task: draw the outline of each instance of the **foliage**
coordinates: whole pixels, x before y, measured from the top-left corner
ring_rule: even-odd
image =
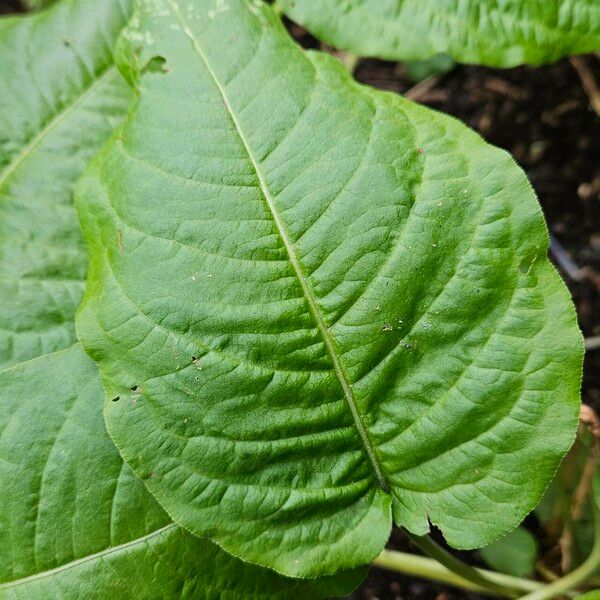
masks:
[[[143,2],[121,46],[124,68],[137,83],[139,98],[124,126],[92,164],[78,191],[78,205],[91,255],[90,276],[77,325],[85,348],[99,364],[107,394],[105,414],[109,431],[126,460],[176,522],[200,536],[208,536],[232,554],[291,576],[317,576],[369,562],[382,550],[393,522],[421,536],[435,523],[454,547],[479,547],[513,528],[535,505],[573,439],[578,413],[582,346],[568,292],[546,258],[547,236],[540,209],[524,175],[506,154],[491,147],[458,122],[397,97],[356,85],[333,58],[297,48],[266,4],[230,0],[225,11],[210,11],[210,1],[180,7],[167,0]],[[165,72],[139,74],[140,67],[159,55]]]
[[[391,60],[414,60],[428,58],[440,53],[448,53],[459,62],[483,64],[500,67],[508,67],[523,63],[536,64],[555,61],[563,56],[594,51],[600,48],[600,4],[595,0],[460,0],[279,0],[279,4],[290,17],[306,27],[319,38],[335,46],[363,56],[375,56]]]
[[[517,576],[527,576],[533,573],[538,550],[535,538],[531,533],[524,528],[519,527],[490,545],[485,547],[480,550],[481,555],[488,565],[501,572]]]
[[[264,590],[269,590],[269,598],[285,600],[291,597],[309,600],[348,593],[361,581],[361,571],[321,580],[291,580],[235,559],[207,540],[199,539],[175,525],[121,459],[105,431],[101,413],[102,392],[96,367],[76,343],[69,348],[41,356],[0,372],[2,438],[0,445],[0,545],[3,557],[0,567],[0,598],[46,599],[51,598],[130,598],[134,589],[136,598],[152,600],[158,597],[218,599],[227,597],[251,600],[264,597]]]
[[[64,2],[50,13],[4,19],[0,23],[0,89],[0,256],[0,369],[71,345],[75,342],[74,315],[83,294],[87,262],[84,245],[72,199],[73,183],[123,116],[132,96],[113,64],[111,47],[127,19],[128,3],[112,0],[103,3]]]
[[[600,600],[600,590],[595,590],[584,594],[578,595],[575,597],[579,600]]]
[[[510,531],[536,504],[572,440],[578,415],[582,345],[569,295],[546,257],[547,235],[540,209],[525,177],[509,157],[454,120],[394,96],[357,85],[332,57],[298,49],[269,7],[258,0],[137,0],[133,17],[129,0],[63,0],[39,14],[0,20],[0,408],[0,598],[203,598],[207,599],[314,598],[348,594],[383,547],[394,523],[422,536],[434,522],[456,548],[479,547]],[[421,538],[420,544],[457,573],[444,578],[492,591],[539,590],[537,582],[486,578]],[[75,183],[97,151],[75,193],[84,237],[73,204]]]
[[[72,187],[87,162],[123,116],[132,96],[112,64],[109,44],[126,21],[128,4],[114,0],[94,5],[82,0],[66,0],[50,15],[6,20],[0,33],[1,55],[11,59],[0,72],[1,102],[0,207],[2,213],[1,294],[3,322],[0,421],[0,598],[129,598],[133,589],[137,598],[176,597],[261,599],[266,589],[272,598],[314,598],[344,594],[352,590],[364,575],[362,570],[313,581],[290,580],[237,560],[206,540],[199,540],[173,523],[120,457],[106,433],[101,414],[103,394],[97,368],[74,341],[73,310],[81,298],[86,267],[85,250],[72,203]],[[33,56],[47,57],[47,64],[31,63],[20,51],[32,35],[38,46],[31,48]],[[17,64],[28,79],[15,86],[10,71]]]
[[[24,3],[28,9],[32,11],[36,11],[44,9],[49,7],[57,1],[55,0],[24,0]]]

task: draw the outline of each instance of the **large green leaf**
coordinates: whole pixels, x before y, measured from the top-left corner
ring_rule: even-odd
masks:
[[[83,294],[87,262],[83,241],[72,200],[72,189],[76,179],[124,114],[133,94],[114,67],[111,48],[128,15],[127,2],[114,0],[99,2],[66,0],[52,10],[33,16],[6,18],[0,21],[0,196],[0,369],[42,354],[70,346],[75,341],[74,314]]]
[[[236,560],[208,541],[199,539],[175,525],[121,459],[105,430],[101,414],[103,394],[96,366],[73,341],[73,311],[83,290],[86,262],[78,221],[72,207],[72,187],[89,158],[107,138],[118,119],[122,119],[132,94],[110,64],[109,46],[126,17],[118,1],[66,0],[59,8],[41,16],[0,21],[0,49],[13,63],[3,63],[0,73],[0,137],[4,168],[0,200],[2,236],[0,240],[2,279],[0,290],[1,314],[7,325],[0,333],[4,365],[25,358],[31,359],[0,372],[0,598],[44,599],[63,598],[201,598],[205,599],[314,598],[347,593],[361,580],[363,569],[320,581],[295,581]],[[80,35],[65,57],[61,52],[65,33]],[[47,338],[48,324],[60,325],[63,335]],[[78,57],[76,65],[66,60],[71,54]],[[26,60],[21,53],[29,49],[33,52]],[[64,349],[43,354],[57,346]]]
[[[537,64],[554,61],[566,55],[589,52],[600,48],[600,3],[595,0],[441,0],[280,0],[280,4],[290,17],[305,26],[320,39],[363,56],[375,56],[392,60],[411,60],[428,58],[442,52],[447,53],[460,62],[484,64],[492,66],[508,67],[523,63]]]
[[[169,0],[143,0],[122,48],[131,47],[129,72],[138,64],[163,64],[163,71],[141,75],[138,100],[122,130],[94,161],[77,195],[91,258],[88,286],[77,327],[87,350],[99,363],[108,398],[104,409],[109,431],[125,458],[175,520],[197,534],[209,536],[233,554],[289,575],[316,575],[367,562],[382,549],[394,521],[421,535],[435,522],[455,547],[480,547],[512,528],[535,505],[575,434],[583,347],[568,293],[546,257],[547,235],[541,212],[527,180],[507,154],[488,145],[460,123],[398,97],[356,85],[332,57],[299,49],[267,6],[251,0],[176,2]]]
[[[210,600],[275,599],[301,598],[309,600],[348,592],[360,582],[360,571],[324,580],[290,580],[265,569],[242,563],[208,541],[197,538],[174,524],[122,460],[106,433],[102,417],[102,391],[96,365],[76,346],[37,358],[0,373],[0,546],[0,599],[94,598],[121,599],[189,598]]]

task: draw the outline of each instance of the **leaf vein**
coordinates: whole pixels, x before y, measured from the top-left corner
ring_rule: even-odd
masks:
[[[311,289],[295,250],[294,246],[276,209],[275,202],[266,183],[259,164],[254,155],[238,120],[232,109],[225,90],[211,66],[198,40],[192,32],[178,7],[172,0],[168,0],[173,12],[180,21],[184,32],[190,39],[198,55],[204,64],[222,98],[223,102],[256,173],[267,206],[271,213],[298,279],[311,313],[321,334],[332,361],[334,370],[354,419],[357,431],[372,467],[378,483],[385,491],[389,488],[378,460],[376,452],[357,406],[353,391],[350,385],[342,364],[338,357],[334,342],[329,333],[328,328],[318,308],[316,299]]]

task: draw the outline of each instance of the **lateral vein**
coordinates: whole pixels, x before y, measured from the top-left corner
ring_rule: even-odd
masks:
[[[45,125],[22,149],[9,163],[0,174],[0,191],[6,182],[17,169],[29,156],[48,134],[64,121],[68,116],[72,112],[84,102],[91,94],[97,85],[109,77],[115,69],[114,65],[109,64],[91,84],[87,86],[79,96],[62,110],[52,117]]]
[[[55,568],[28,576],[17,580],[0,583],[0,590],[5,589],[10,589],[24,584],[33,581],[57,574],[98,558],[104,558],[108,556],[144,543],[178,526],[174,522],[167,525],[146,535],[117,546],[111,547],[98,552],[70,562]]]
[[[378,484],[385,490],[389,489],[386,479],[378,462],[374,447],[369,437],[368,432],[357,407],[353,392],[343,367],[337,355],[334,342],[322,317],[318,308],[316,299],[310,287],[299,260],[292,242],[287,233],[285,226],[276,209],[275,201],[269,190],[259,164],[253,153],[237,118],[232,109],[225,90],[217,77],[197,39],[192,32],[186,20],[173,0],[168,0],[173,12],[180,22],[184,33],[188,36],[214,82],[222,98],[224,104],[256,173],[262,194],[283,242],[296,275],[308,304],[310,311],[323,338],[345,398],[350,409],[360,438],[373,468]]]

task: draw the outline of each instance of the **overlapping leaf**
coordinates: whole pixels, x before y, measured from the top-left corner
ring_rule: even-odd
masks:
[[[367,562],[384,546],[393,521],[421,535],[435,522],[456,547],[478,547],[512,528],[534,506],[574,436],[583,348],[567,291],[546,258],[547,235],[540,209],[523,173],[505,153],[491,147],[458,122],[397,97],[355,85],[333,58],[299,50],[267,6],[250,0],[176,2],[172,0],[142,0],[123,47],[130,47],[129,72],[139,64],[162,64],[162,72],[141,76],[138,100],[125,126],[90,168],[77,198],[92,261],[87,291],[78,324],[86,350],[98,361],[107,393],[106,417],[110,433],[128,462],[175,520],[195,533],[211,537],[231,553],[290,575],[316,575]]]
[[[480,554],[489,566],[503,573],[507,573],[519,577],[524,577],[529,576],[533,573],[537,557],[538,550],[536,540],[532,533],[523,527],[519,527],[490,545],[480,549]]]
[[[76,179],[124,114],[132,95],[113,64],[112,47],[130,9],[127,1],[87,2],[68,0],[52,11],[33,16],[5,18],[0,23],[0,217],[0,369],[34,357],[70,346],[75,341],[74,314],[83,294],[87,260],[83,240],[72,200],[72,190]]]
[[[0,132],[2,165],[0,207],[2,234],[0,241],[2,279],[0,298],[4,322],[0,338],[4,366],[29,358],[0,372],[0,598],[46,599],[57,598],[200,598],[207,599],[304,598],[308,600],[347,593],[360,582],[361,570],[317,581],[294,581],[234,559],[209,541],[201,540],[174,524],[122,460],[105,431],[102,415],[102,390],[96,366],[74,342],[73,313],[83,290],[86,262],[78,222],[72,206],[72,187],[90,155],[97,151],[127,108],[131,94],[111,63],[110,47],[128,15],[127,4],[112,0],[100,3],[86,0],[65,0],[58,8],[39,16],[0,21],[0,46],[4,60],[0,74]]]
[[[537,64],[554,61],[566,55],[589,52],[600,49],[600,3],[594,0],[445,0],[280,0],[281,5],[289,16],[309,29],[313,34],[337,47],[349,50],[362,56],[376,56],[392,60],[411,60],[428,58],[439,53],[447,53],[460,62],[483,64],[492,66],[507,67],[523,63]]]

